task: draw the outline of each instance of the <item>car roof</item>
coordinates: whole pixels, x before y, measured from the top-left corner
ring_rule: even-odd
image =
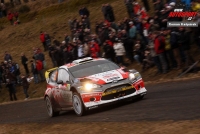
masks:
[[[84,64],[88,62],[94,62],[100,60],[107,60],[104,58],[92,58],[92,60],[87,61],[79,63],[77,63],[73,61],[72,63],[66,64],[62,66],[58,67],[61,68],[68,69],[69,68],[80,65],[80,64]],[[77,61],[76,59],[75,61]],[[79,58],[79,60],[80,60],[80,59]]]

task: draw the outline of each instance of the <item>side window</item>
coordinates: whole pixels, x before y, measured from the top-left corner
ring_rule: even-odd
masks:
[[[49,83],[50,82],[51,83],[55,83],[57,81],[58,71],[59,70],[54,70],[56,71],[53,71],[50,77]]]
[[[65,84],[68,80],[69,82],[69,75],[67,71],[68,70],[63,69],[59,69],[58,73],[58,77],[57,81],[58,81],[62,80]]]

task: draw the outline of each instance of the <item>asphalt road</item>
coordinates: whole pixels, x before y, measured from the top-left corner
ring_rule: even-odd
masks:
[[[146,86],[148,92],[144,99],[139,101],[121,103],[105,107],[101,109],[97,109],[90,112],[85,116],[81,117],[77,117],[73,111],[63,112],[58,116],[53,118],[49,118],[47,114],[45,104],[43,99],[26,101],[12,104],[0,105],[0,124],[7,123],[45,123],[68,122],[107,122],[142,121],[156,121],[175,120],[173,121],[187,120],[200,119],[200,78],[195,80],[184,81],[178,82],[172,82],[150,85]]]

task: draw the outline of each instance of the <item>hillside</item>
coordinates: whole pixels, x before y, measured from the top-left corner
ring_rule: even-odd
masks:
[[[21,65],[21,58],[20,56],[23,51],[27,57],[31,59],[33,54],[32,49],[34,47],[39,47],[43,50],[42,44],[39,39],[40,31],[45,31],[50,34],[51,37],[63,42],[65,32],[66,33],[70,34],[68,23],[69,19],[79,18],[78,11],[81,6],[85,6],[89,9],[90,13],[90,19],[92,26],[92,31],[94,31],[94,26],[95,22],[103,20],[103,16],[101,10],[101,5],[108,2],[105,0],[64,0],[64,2],[60,4],[55,0],[38,0],[34,1],[31,1],[25,4],[30,7],[31,11],[27,13],[21,14],[19,16],[21,24],[15,26],[11,26],[7,19],[8,18],[0,18],[0,27],[4,27],[0,32],[0,54],[2,54],[2,62],[3,60],[4,52],[7,51],[11,54],[15,62],[19,63]],[[109,2],[114,10],[115,16],[117,21],[124,19],[127,15],[123,0],[110,0]],[[168,75],[163,75],[158,77],[153,75],[155,71],[155,68],[153,68],[142,74],[145,80],[170,79],[176,77],[179,72],[175,71],[170,72]],[[32,83],[29,91],[31,95],[31,98],[39,97],[43,96],[45,89],[45,82],[35,85]],[[0,103],[2,102],[9,101],[8,93],[5,87],[0,94]],[[18,99],[24,99],[24,95],[22,91],[22,87],[17,87],[17,93]],[[45,52],[47,63],[47,68],[51,68],[52,65],[47,52]],[[134,64],[130,66],[140,70],[140,66]],[[12,11],[19,9],[20,6],[16,6]],[[21,72],[24,73],[23,67],[21,66]],[[194,58],[198,59],[199,55]],[[195,45],[194,50],[197,49]]]

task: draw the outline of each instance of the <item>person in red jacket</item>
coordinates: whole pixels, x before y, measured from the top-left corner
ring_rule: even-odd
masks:
[[[90,54],[92,58],[98,58],[99,57],[100,49],[98,44],[93,40],[90,42]]]
[[[13,13],[9,12],[7,16],[9,21],[10,21],[11,25],[15,24],[14,23],[13,18],[14,17]]]
[[[44,32],[41,31],[40,34],[40,41],[42,42],[44,49],[45,52],[47,50],[46,39],[45,41],[45,36]]]
[[[36,68],[38,73],[40,77],[40,81],[45,81],[44,75],[42,74],[44,74],[43,71],[43,65],[41,61],[40,60],[36,60]]]
[[[162,73],[166,73],[168,72],[167,67],[168,67],[165,55],[165,38],[159,33],[161,32],[156,31],[153,33],[154,41],[154,47],[155,51],[158,56],[160,62],[162,66]]]

